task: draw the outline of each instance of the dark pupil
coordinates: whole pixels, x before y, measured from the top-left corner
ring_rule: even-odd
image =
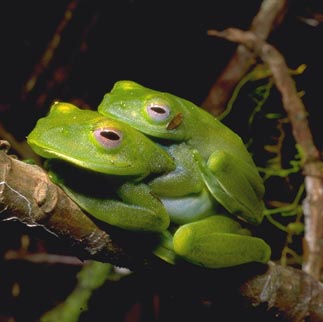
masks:
[[[161,107],[156,106],[152,106],[154,107],[151,107],[151,111],[152,110],[157,113],[160,114],[165,114],[165,109]]]
[[[101,134],[101,136],[107,139],[112,141],[116,141],[120,139],[120,137],[117,133],[110,131],[102,131]]]

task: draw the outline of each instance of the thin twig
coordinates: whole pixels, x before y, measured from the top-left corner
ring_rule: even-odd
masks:
[[[56,29],[53,36],[41,58],[34,68],[29,78],[24,85],[22,89],[22,98],[25,98],[34,88],[38,80],[42,73],[46,70],[53,59],[56,51],[61,41],[61,35],[65,28],[67,27],[73,16],[73,14],[76,9],[78,5],[79,0],[71,0],[68,4],[63,17]]]
[[[303,162],[303,170],[305,177],[306,198],[303,202],[303,209],[305,217],[305,227],[304,260],[303,269],[308,273],[319,279],[323,268],[323,166],[319,150],[315,146],[312,134],[308,122],[306,109],[302,101],[299,96],[294,82],[290,75],[287,65],[284,58],[276,48],[258,37],[254,33],[233,28],[222,31],[212,30],[211,34],[232,41],[242,44],[261,58],[270,68],[276,86],[281,93],[283,105],[286,111],[292,126],[293,133],[296,143],[302,152]]]
[[[234,89],[250,69],[255,63],[255,55],[251,52],[243,45],[239,45],[236,50],[231,59],[221,74],[211,88],[206,98],[202,104],[202,107],[212,114],[217,116],[223,113]],[[252,21],[250,29],[252,31],[262,39],[266,39],[271,31],[273,29],[281,22],[285,13],[288,0],[264,0],[261,5],[259,11]]]
[[[83,266],[85,261],[81,261],[79,258],[72,256],[58,254],[40,253],[32,253],[9,250],[4,254],[4,260],[9,261],[15,261],[19,260],[22,261],[26,261],[38,264],[56,264],[76,266]]]
[[[14,136],[6,130],[1,122],[0,123],[0,139],[10,142],[11,147],[14,151],[14,153],[18,155],[21,159],[25,160],[29,160],[32,159],[34,163],[38,164],[39,166],[41,163],[41,158],[36,154],[35,154],[27,143],[26,140],[20,141],[20,142],[16,140]]]

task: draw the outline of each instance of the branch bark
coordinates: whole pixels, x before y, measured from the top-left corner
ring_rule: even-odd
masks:
[[[267,271],[261,275],[256,275],[242,284],[240,291],[254,307],[266,302],[268,310],[274,310],[276,317],[280,316],[289,321],[298,322],[307,321],[316,322],[323,321],[322,297],[323,285],[311,276],[303,271],[289,267],[283,267],[269,262]]]

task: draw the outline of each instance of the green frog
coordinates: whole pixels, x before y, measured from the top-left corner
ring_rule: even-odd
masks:
[[[176,264],[180,258],[192,263],[211,268],[232,266],[254,261],[267,262],[270,257],[270,247],[260,238],[254,237],[212,196],[201,173],[199,163],[199,152],[193,149],[185,142],[168,146],[155,143],[143,134],[126,123],[103,115],[95,111],[81,109],[69,103],[57,102],[52,106],[48,115],[38,121],[35,127],[26,140],[36,153],[48,160],[47,165],[52,179],[63,188],[68,195],[88,213],[98,219],[116,227],[141,233],[154,233],[160,236],[161,243],[152,250],[155,255],[172,264]]]
[[[157,91],[143,86],[133,81],[124,80],[116,82],[111,91],[106,94],[98,107],[98,112],[111,118],[127,123],[156,141],[162,144],[166,142],[183,143],[190,147],[205,183],[215,199],[230,213],[240,217],[249,222],[258,224],[263,220],[264,206],[263,198],[264,194],[264,185],[255,165],[241,138],[230,129],[210,114],[189,101],[169,93]]]

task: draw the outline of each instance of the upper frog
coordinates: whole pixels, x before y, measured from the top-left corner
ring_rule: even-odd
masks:
[[[117,81],[111,91],[105,95],[98,107],[99,113],[124,122],[162,143],[166,140],[176,143],[184,142],[195,151],[196,160],[205,182],[215,199],[227,209],[230,213],[234,213],[250,222],[258,223],[262,222],[264,206],[262,199],[264,194],[264,185],[251,156],[245,146],[241,138],[234,132],[210,114],[189,101],[171,94],[150,89],[132,81]]]

